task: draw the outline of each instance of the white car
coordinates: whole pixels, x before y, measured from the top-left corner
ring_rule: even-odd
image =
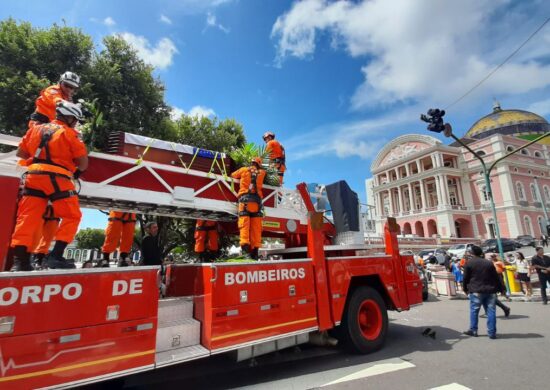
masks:
[[[452,256],[461,259],[464,257],[466,250],[470,248],[472,244],[457,244],[452,246],[446,251]]]

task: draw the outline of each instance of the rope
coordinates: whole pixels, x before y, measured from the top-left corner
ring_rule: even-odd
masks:
[[[173,143],[171,141],[170,145],[180,161],[180,162],[185,169],[187,169],[187,166],[182,159],[180,155],[175,148]]]
[[[200,150],[200,148],[196,148],[195,154],[194,155],[190,163],[186,173],[188,173],[192,166],[194,161],[198,154]]]
[[[138,165],[140,165],[143,161],[143,159],[151,146],[154,143],[155,139],[151,139],[151,140],[147,146],[146,147],[141,157],[137,160],[135,164]]]

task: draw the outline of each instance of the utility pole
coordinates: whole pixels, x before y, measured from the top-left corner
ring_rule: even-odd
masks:
[[[458,138],[452,132],[452,126],[448,123],[443,123],[444,110],[436,109],[429,109],[426,115],[422,114],[420,118],[423,121],[429,123],[427,130],[435,132],[442,133],[447,137],[451,137],[458,143],[471,153],[480,161],[483,171],[484,179],[486,187],[486,192],[489,199],[494,222],[494,226],[500,257],[504,261],[504,254],[500,232],[490,179],[491,172],[496,164],[508,157],[549,136],[550,132],[545,133],[524,145],[508,153],[492,162],[488,169],[483,158]],[[506,272],[504,272],[504,277],[506,284],[507,293],[510,294],[509,280]]]
[[[534,178],[535,187],[537,192],[537,196],[540,201],[541,202],[545,220],[545,230],[543,233],[544,235],[548,235],[548,233],[550,222],[548,216],[547,209],[545,203],[545,198],[543,197],[539,187],[538,181],[536,175]]]

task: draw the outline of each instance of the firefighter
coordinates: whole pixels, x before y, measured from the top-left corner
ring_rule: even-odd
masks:
[[[42,268],[44,259],[48,252],[60,223],[60,219],[55,216],[52,204],[49,203],[42,217],[43,221],[42,228],[37,230],[37,234],[34,247],[31,251],[33,254],[35,266],[36,269]]]
[[[118,264],[119,267],[123,267],[131,265],[131,261],[128,257],[131,250],[134,238],[136,219],[136,214],[114,211],[109,212],[108,224],[105,233],[105,240],[102,249],[103,258],[99,266],[108,267],[109,263],[110,254],[119,248],[120,254]]]
[[[218,225],[216,221],[211,221],[198,219],[196,223],[194,236],[195,240],[195,245],[194,250],[198,255],[201,262],[210,261],[216,259],[219,250],[218,241],[219,238],[218,233]]]
[[[240,187],[238,193],[238,226],[240,230],[240,245],[244,253],[248,253],[254,259],[258,259],[258,250],[261,245],[262,217],[262,200],[263,196],[262,191],[263,184],[266,173],[262,168],[262,161],[258,156],[251,160],[250,166],[241,168],[231,174],[232,178],[240,179]]]
[[[61,75],[59,83],[50,86],[41,91],[39,96],[36,100],[36,107],[35,111],[31,116],[31,121],[28,126],[37,125],[50,122],[54,120],[56,116],[56,106],[62,101],[73,102],[73,97],[80,86],[80,77],[73,72],[67,71]]]
[[[279,177],[279,184],[282,185],[283,181],[284,172],[286,171],[285,158],[285,150],[281,143],[275,140],[275,134],[269,131],[263,134],[263,139],[266,144],[266,152],[269,153],[270,166],[276,169]]]
[[[83,117],[79,105],[62,101],[56,108],[57,117],[53,122],[31,127],[20,142],[16,155],[23,159],[32,159],[25,174],[22,195],[18,205],[16,224],[11,243],[14,255],[13,271],[31,271],[30,252],[32,248],[35,226],[45,213],[48,203],[51,202],[56,217],[61,218],[61,222],[55,234],[55,246],[44,260],[48,268],[74,268],[74,264],[66,261],[62,256],[66,247],[74,238],[82,215],[80,209],[77,193],[72,180],[88,167],[87,149],[74,128]]]

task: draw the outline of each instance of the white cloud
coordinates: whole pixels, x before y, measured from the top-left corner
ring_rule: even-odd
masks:
[[[272,29],[272,37],[276,42],[276,64],[281,65],[289,57],[304,59],[313,58],[321,33],[328,34],[333,50],[344,50],[350,57],[366,59],[361,71],[364,80],[351,99],[352,108],[359,109],[375,105],[391,105],[397,103],[435,102],[442,105],[458,97],[484,77],[516,48],[537,26],[533,14],[548,14],[550,8],[546,2],[526,2],[512,8],[507,0],[465,0],[454,2],[393,0],[351,1],[305,0],[294,3],[288,12],[278,17]],[[519,94],[550,86],[550,67],[548,63],[550,34],[541,31],[520,53],[491,77],[469,98],[488,99],[494,95]]]
[[[538,101],[531,104],[527,109],[527,110],[542,116],[546,116],[550,115],[550,99],[545,99],[547,100]]]
[[[193,107],[187,112],[180,108],[176,107],[172,107],[171,113],[170,115],[172,120],[177,120],[183,115],[187,115],[187,116],[200,118],[205,117],[212,117],[216,115],[215,111],[211,108],[203,106],[198,105]]]
[[[115,26],[116,24],[115,20],[112,17],[108,16],[101,22],[105,25],[109,27]]]
[[[152,46],[146,38],[142,36],[138,36],[128,32],[124,32],[119,35],[137,51],[139,57],[145,62],[160,69],[164,69],[172,64],[173,56],[178,53],[178,51],[175,45],[170,39],[165,37],[160,39],[155,46]]]
[[[314,157],[332,155],[342,159],[356,156],[364,160],[369,160],[375,157],[380,149],[390,139],[401,132],[403,127],[418,122],[419,106],[415,106],[396,112],[391,112],[376,118],[338,123],[334,123],[318,127],[310,132],[299,135],[283,141],[287,152],[287,159],[291,161],[308,159]]]
[[[172,107],[172,109],[170,115],[171,119],[175,121],[176,120],[178,120],[181,116],[185,114],[184,110],[180,108],[176,107]]]
[[[192,107],[188,113],[187,114],[188,116],[201,118],[204,117],[211,117],[216,115],[215,111],[211,108],[206,107],[198,105],[193,107]]]
[[[172,20],[167,16],[163,14],[161,14],[160,17],[160,21],[163,23],[170,25],[172,25]]]
[[[217,22],[217,17],[209,12],[208,11],[206,21],[206,25],[205,29],[211,27],[217,28],[224,32],[226,34],[230,32],[230,30],[221,24]]]

